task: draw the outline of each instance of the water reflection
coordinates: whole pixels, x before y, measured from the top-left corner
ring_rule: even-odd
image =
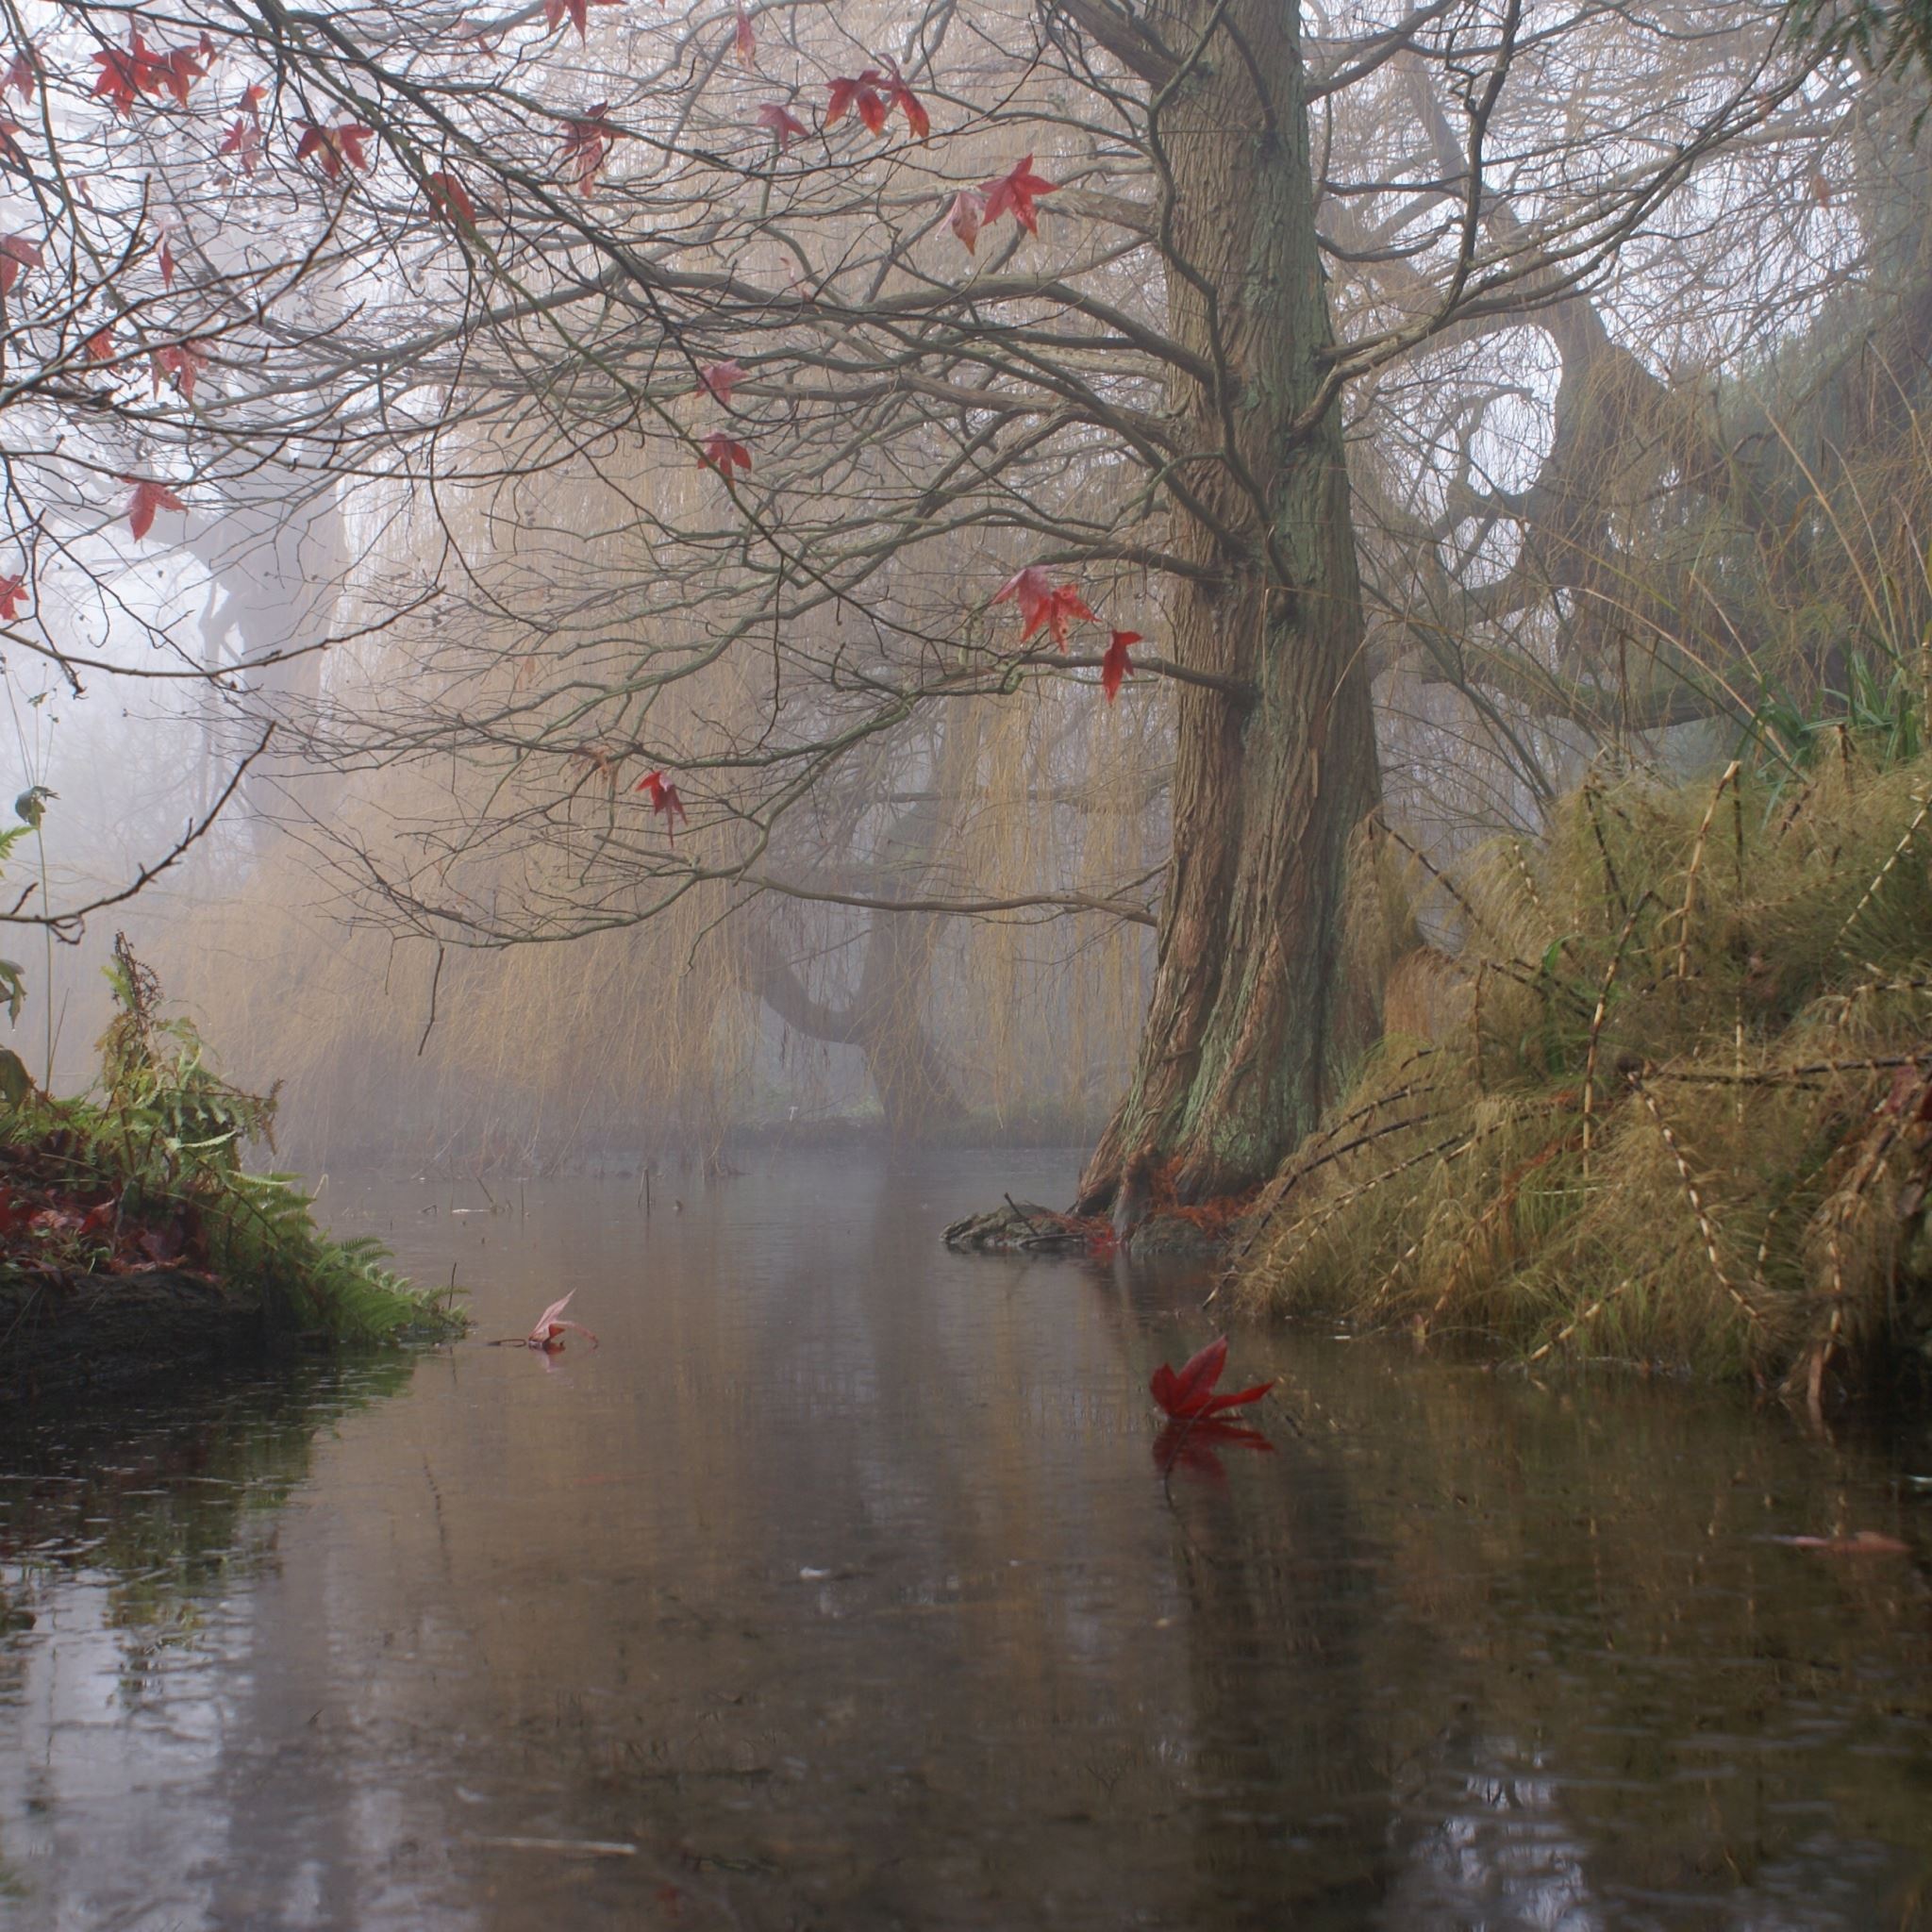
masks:
[[[1906,1924],[1932,1876],[1932,1623],[1924,1582],[1926,1441],[1830,1448],[1726,1405],[1620,1384],[1553,1392],[1315,1338],[1241,1337],[1241,1379],[1286,1378],[1257,1419],[1274,1453],[1224,1443],[1159,1464],[1145,1377],[1205,1339],[1185,1277],[943,1255],[932,1230],[1008,1185],[1062,1194],[1073,1177],[953,1157],[925,1167],[788,1162],[649,1218],[620,1184],[533,1191],[526,1217],[451,1216],[446,1192],[371,1190],[354,1205],[421,1275],[472,1284],[482,1336],[518,1333],[563,1291],[604,1344],[553,1357],[467,1344],[361,1377],[308,1377],[0,1450],[0,1924],[40,1926],[1560,1927]],[[1903,1538],[1918,1555],[1834,1557],[1765,1539],[1865,1527]]]

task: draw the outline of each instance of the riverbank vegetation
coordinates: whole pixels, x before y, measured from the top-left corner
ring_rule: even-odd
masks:
[[[1432,884],[1462,930],[1460,955],[1413,954],[1391,978],[1391,1029],[1351,1091],[1263,1196],[1238,1263],[1244,1295],[1260,1307],[1335,1313],[1361,1325],[1502,1348],[1527,1359],[1613,1357],[1788,1385],[1817,1405],[1838,1381],[1861,1386],[1932,1370],[1932,757],[1921,747],[1922,688],[1902,668],[1888,687],[1858,670],[1869,701],[1831,726],[1768,722],[1763,749],[1702,784],[1597,771],[1557,808],[1545,840],[1500,839]]]
[[[1369,1270],[1363,1315],[1575,1348],[1618,1344],[1823,1385],[1876,1331],[1859,1283],[1891,1278],[1873,1227],[1916,1125],[1859,1165],[1858,1109],[1893,1104],[1858,1036],[1911,994],[1856,991],[1849,974],[1912,976],[1913,748],[1806,724],[1875,637],[1907,668],[1931,630],[1932,311],[1924,75],[1893,15],[1685,0],[1555,8],[1002,0],[975,9],[541,8],[497,30],[379,0],[332,39],[191,5],[164,49],[80,0],[11,37],[26,192],[0,211],[0,288],[21,371],[3,402],[16,460],[0,625],[46,682],[16,710],[26,798],[92,789],[100,852],[6,914],[79,942],[84,919],[140,890],[140,947],[209,1010],[247,1076],[290,1075],[308,1160],[380,1158],[411,1173],[721,1159],[736,1131],[861,1113],[898,1142],[1053,1119],[1090,1143],[1071,1221],[1128,1244],[1221,1225],[1273,1183],[1262,1257],[1280,1291]],[[1460,960],[1410,952],[1384,1020],[1385,944],[1357,945],[1355,863],[1370,829],[1458,880],[1431,927]],[[124,757],[52,761],[94,670],[172,693],[93,728],[141,748],[142,809]],[[1423,986],[1469,1014],[1404,1045],[1404,998]],[[1491,1281],[1545,1297],[1532,1318],[1485,1301]],[[1607,1223],[1651,1176],[1632,1246]],[[1696,1276],[1716,1293],[1707,1320],[1666,1291]]]
[[[277,1097],[245,1092],[211,1070],[199,1034],[188,1020],[163,1017],[158,982],[121,941],[110,974],[115,1013],[100,1041],[100,1078],[86,1095],[58,1099],[36,1088],[16,1054],[0,1055],[6,1104],[0,1107],[0,1385],[38,1387],[125,1376],[197,1356],[302,1341],[377,1342],[460,1327],[440,1298],[414,1291],[386,1267],[384,1251],[371,1240],[335,1241],[314,1224],[311,1196],[290,1174],[251,1173],[242,1159],[249,1143],[271,1141]]]

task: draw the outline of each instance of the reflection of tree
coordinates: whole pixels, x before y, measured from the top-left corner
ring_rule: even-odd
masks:
[[[316,1431],[349,1409],[396,1391],[408,1378],[411,1362],[400,1355],[370,1359],[346,1383],[319,1371],[234,1391],[233,1384],[192,1383],[158,1400],[150,1390],[133,1426],[121,1409],[31,1421],[17,1416],[0,1438],[0,1560],[22,1565],[16,1607],[31,1612],[38,1590],[82,1574],[106,1587],[115,1626],[134,1632],[180,1613],[187,1599],[229,1576],[254,1528],[308,1474]]]
[[[1247,1472],[1255,1479],[1228,1487],[1175,1475],[1176,1566],[1187,1603],[1187,1645],[1191,1700],[1191,1809],[1197,1902],[1191,1923],[1232,1927],[1356,1925],[1382,1890],[1389,1799],[1363,1696],[1364,1641],[1373,1630],[1373,1592],[1352,1557],[1354,1512],[1337,1468],[1320,1456],[1291,1444],[1277,1460]]]
[[[188,1923],[533,1924],[631,1923],[667,1874],[686,1890],[688,1924],[1190,1928],[1416,1932],[1615,1924],[1632,1890],[1675,1889],[1730,1926],[1874,1924],[1880,1889],[1924,1843],[1925,1791],[1911,1779],[1932,1707],[1924,1587],[1909,1560],[1840,1561],[1760,1541],[1765,1533],[1903,1525],[1875,1512],[1882,1459],[1802,1442],[1737,1409],[1601,1384],[1575,1400],[1376,1352],[1236,1340],[1242,1379],[1289,1373],[1271,1457],[1225,1447],[1224,1487],[1177,1469],[1164,1499],[1146,1378],[1187,1352],[1168,1315],[1199,1293],[1185,1276],[932,1255],[929,1225],[980,1188],[975,1174],[811,1163],[729,1188],[725,1212],[631,1213],[629,1191],[533,1196],[519,1283],[594,1278],[602,1352],[556,1364],[478,1348],[422,1367],[409,1401],[374,1405],[319,1457],[315,1496],[279,1513],[321,1418],[390,1383],[321,1384],[22,1445],[0,1462],[8,1582],[122,1607],[103,1635],[64,1624],[71,1690],[114,1715],[123,1782],[80,1785],[68,1738],[27,1753],[0,1732],[0,1842],[43,1799],[79,1903],[99,1820],[112,1823],[114,1882],[193,1897]],[[634,1841],[622,1871],[482,1851],[465,1837],[525,1832]],[[0,1636],[0,1724],[20,1723],[19,1683],[45,1632]]]

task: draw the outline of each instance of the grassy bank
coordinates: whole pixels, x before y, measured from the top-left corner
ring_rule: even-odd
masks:
[[[275,1096],[248,1094],[225,1081],[208,1066],[202,1042],[190,1023],[162,1017],[158,986],[122,943],[113,968],[114,1017],[100,1043],[100,1078],[88,1095],[58,1099],[36,1089],[16,1055],[0,1056],[0,1387],[113,1380],[191,1357],[291,1342],[376,1342],[460,1327],[440,1298],[414,1291],[384,1265],[385,1254],[374,1241],[337,1241],[313,1223],[310,1197],[291,1175],[250,1173],[242,1159],[249,1142],[272,1143]]]
[[[1780,1384],[1820,1403],[1837,1387],[1927,1376],[1932,1357],[1932,759],[1838,730],[1807,758],[1738,767],[1698,787],[1593,778],[1560,807],[1545,842],[1500,841],[1441,886],[1464,932],[1459,957],[1407,961],[1408,991],[1391,1010],[1420,1030],[1391,1033],[1344,1100],[1264,1196],[1236,1264],[1242,1294],[1269,1309],[1313,1310],[1431,1340],[1461,1339],[1528,1358],[1615,1357]]]

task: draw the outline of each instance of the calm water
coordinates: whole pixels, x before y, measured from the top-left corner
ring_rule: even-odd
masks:
[[[1064,1198],[1073,1161],[956,1156],[901,1168],[791,1158],[702,1192],[658,1179],[648,1224],[628,1182],[531,1187],[519,1213],[452,1215],[483,1198],[441,1187],[330,1188],[337,1226],[382,1231],[419,1277],[467,1284],[482,1337],[519,1332],[566,1286],[604,1346],[543,1357],[479,1344],[198,1396],[0,1444],[0,1925],[40,1928],[763,1928],[1896,1927],[1932,1921],[1932,1441],[1826,1441],[1725,1400],[1608,1380],[1554,1390],[1306,1334],[1238,1334],[1235,1373],[1285,1383],[1258,1415],[1274,1453],[1235,1444],[1159,1471],[1146,1376],[1211,1334],[1189,1277],[944,1255],[934,1231],[1005,1189]],[[1770,1540],[1867,1529],[1907,1540],[1911,1555],[1830,1556]]]

